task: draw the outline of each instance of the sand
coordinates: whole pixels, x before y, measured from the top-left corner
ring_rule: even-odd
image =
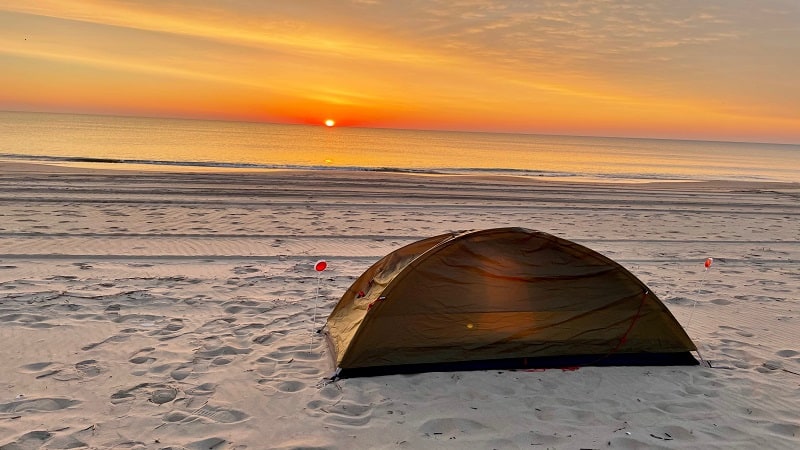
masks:
[[[217,449],[490,448],[799,448],[800,436],[800,186],[788,184],[719,183],[607,184],[555,183],[517,178],[480,178],[360,172],[171,173],[110,171],[3,163],[0,172],[0,449],[130,448]],[[450,372],[325,381],[334,372],[325,340],[313,334],[354,278],[383,255],[410,242],[447,231],[523,225],[582,243],[620,262],[650,286],[684,326],[711,367],[582,367],[576,370]],[[320,278],[312,267],[319,258],[329,262]],[[702,266],[707,256],[716,261],[706,273]]]

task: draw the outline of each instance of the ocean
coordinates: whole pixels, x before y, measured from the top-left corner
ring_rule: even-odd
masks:
[[[419,173],[505,175],[547,179],[604,182],[690,181],[738,180],[749,181],[800,182],[800,145],[598,137],[353,128],[175,119],[17,112],[0,112],[0,160],[103,167],[107,166],[204,170],[257,169],[294,169],[392,171]]]

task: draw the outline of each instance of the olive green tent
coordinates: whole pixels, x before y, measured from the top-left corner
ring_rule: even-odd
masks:
[[[344,294],[328,318],[325,330],[339,376],[476,368],[557,367],[584,365],[639,365],[698,364],[689,352],[697,349],[673,315],[641,281],[616,262],[579,244],[545,233],[519,228],[503,228],[446,234],[415,242],[388,254],[364,272]]]

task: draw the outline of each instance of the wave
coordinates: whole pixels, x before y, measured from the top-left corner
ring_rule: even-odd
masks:
[[[128,159],[73,156],[30,155],[7,153],[0,153],[0,159],[5,160],[55,163],[101,164],[136,165],[171,167],[189,167],[213,169],[270,170],[350,171],[398,173],[440,175],[462,175],[501,176],[561,180],[575,180],[617,182],[692,181],[705,181],[698,178],[673,174],[641,173],[634,174],[626,173],[587,173],[551,171],[511,168],[478,168],[464,167],[416,168],[353,166],[311,165],[269,164],[238,162],[154,160],[144,159]],[[752,177],[752,181],[764,181],[757,177]]]

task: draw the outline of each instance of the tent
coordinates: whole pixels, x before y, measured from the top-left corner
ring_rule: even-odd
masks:
[[[489,368],[558,367],[593,365],[680,365],[698,364],[690,352],[697,348],[667,308],[647,286],[618,263],[586,247],[546,233],[520,228],[502,228],[445,234],[418,241],[390,253],[366,270],[346,291],[328,318],[324,328],[339,377],[393,373]]]

